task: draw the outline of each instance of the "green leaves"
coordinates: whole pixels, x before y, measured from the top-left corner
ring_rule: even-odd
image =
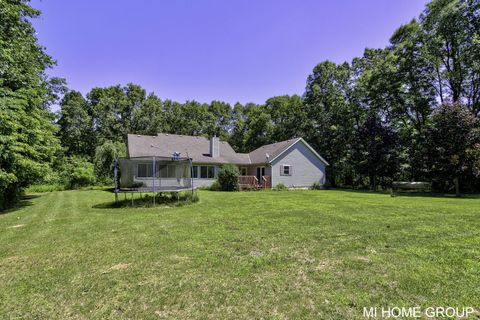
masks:
[[[54,64],[53,60],[45,53],[43,48],[37,42],[33,28],[27,18],[35,17],[40,13],[28,6],[28,1],[7,2],[3,1],[0,8],[0,19],[1,23],[0,34],[0,143],[0,210],[12,205],[25,187],[39,179],[50,171],[50,164],[59,147],[58,141],[54,135],[56,129],[51,123],[52,116],[46,109],[50,100],[48,89],[49,85],[44,70]]]

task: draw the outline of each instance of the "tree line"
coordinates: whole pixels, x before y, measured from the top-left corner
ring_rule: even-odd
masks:
[[[251,103],[231,105],[221,101],[206,103],[163,100],[135,84],[120,85],[103,88],[94,88],[86,95],[67,89],[64,80],[46,77],[45,70],[55,63],[39,44],[29,20],[40,13],[28,5],[28,0],[2,2],[0,36],[2,46],[0,64],[0,191],[0,208],[10,206],[25,187],[33,183],[59,182],[70,187],[111,179],[112,158],[125,154],[126,133],[149,134],[165,133],[209,136],[216,135],[229,142],[237,152],[248,152],[264,144],[302,136],[330,163],[327,174],[328,183],[333,187],[386,188],[395,180],[412,181],[432,181],[439,191],[480,191],[480,151],[480,0],[432,0],[417,19],[399,27],[393,34],[387,47],[379,49],[365,49],[363,56],[339,64],[326,60],[315,66],[307,79],[305,92],[301,95],[272,97],[262,104]],[[60,110],[55,114],[49,111],[51,104],[60,104]]]

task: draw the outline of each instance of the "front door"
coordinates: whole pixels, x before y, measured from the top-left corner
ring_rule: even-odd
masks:
[[[260,184],[262,181],[262,176],[266,175],[265,174],[265,167],[257,167],[257,172],[256,176]]]

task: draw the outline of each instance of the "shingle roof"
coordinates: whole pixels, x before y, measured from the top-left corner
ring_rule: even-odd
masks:
[[[236,153],[227,141],[219,141],[220,156],[216,158],[211,157],[210,152],[210,140],[204,137],[169,134],[162,134],[160,133],[156,136],[152,136],[129,134],[127,139],[128,143],[128,153],[129,157],[143,157],[147,156],[170,157],[176,152],[180,152],[182,157],[190,157],[194,163],[213,163],[217,164],[230,163],[241,165],[254,164],[265,164],[271,161],[294,144],[298,142],[302,138],[297,138],[266,145],[258,148],[248,154],[244,153]],[[312,149],[313,152],[319,156],[322,161],[327,162]]]
[[[245,164],[250,164],[248,154],[239,154],[235,152],[228,142],[220,141],[220,156],[216,158],[210,157],[210,143],[209,139],[203,137],[169,134],[159,134],[156,136],[139,135],[129,134],[127,139],[128,143],[128,153],[129,157],[155,156],[167,157],[171,157],[174,152],[180,152],[182,157],[191,157],[193,162],[202,163],[216,163],[220,164],[224,163]]]
[[[295,138],[297,139],[292,139],[275,143],[262,146],[249,153],[250,159],[252,164],[267,163],[276,157],[292,145],[297,142],[300,138]],[[268,159],[266,158],[268,154]]]

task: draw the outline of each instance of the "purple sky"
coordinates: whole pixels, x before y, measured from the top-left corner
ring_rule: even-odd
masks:
[[[70,88],[86,93],[94,86],[107,86],[132,82],[154,92],[163,99],[170,98],[181,102],[194,99],[204,103],[215,99],[231,102],[250,102],[263,103],[267,98],[277,95],[303,93],[307,76],[316,64],[327,59],[337,62],[349,61],[356,56],[361,56],[365,47],[384,47],[395,29],[420,14],[426,2],[422,0],[256,0],[129,0],[88,0],[76,1],[54,0],[32,0],[32,5],[44,12],[34,23],[41,43],[59,63],[49,74],[66,78]]]

